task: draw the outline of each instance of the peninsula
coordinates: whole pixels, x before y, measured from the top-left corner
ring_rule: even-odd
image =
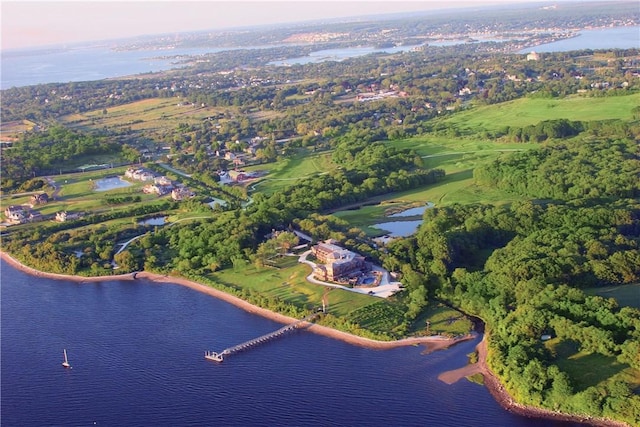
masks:
[[[184,60],[180,69],[102,80],[15,87],[2,91],[1,155],[2,259],[32,275],[84,282],[143,279],[186,286],[287,325],[323,310],[307,330],[373,349],[422,344],[428,354],[474,336],[473,323],[484,324],[483,339],[468,367],[441,375],[446,383],[477,373],[502,406],[528,415],[579,421],[596,425],[638,425],[640,421],[640,163],[637,152],[640,138],[640,53],[637,48],[518,53],[536,42],[525,21],[507,13],[488,29],[481,15],[463,14],[441,19],[372,20],[365,26],[337,23],[293,29],[261,29],[237,35],[235,48]],[[637,3],[620,1],[619,8],[566,5],[557,13],[536,9],[548,41],[552,28],[639,25]],[[295,65],[285,63],[311,52],[345,48],[354,56]],[[414,46],[405,50],[355,55],[365,42],[372,46]],[[261,49],[245,48],[249,39],[270,41]],[[488,40],[479,39],[479,31],[497,32]],[[113,55],[129,52],[132,44],[115,49]],[[204,42],[190,35],[188,48]],[[513,37],[528,32],[525,45]],[[228,43],[229,33],[214,40]]]

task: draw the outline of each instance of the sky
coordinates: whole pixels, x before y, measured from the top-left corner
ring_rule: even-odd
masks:
[[[224,29],[238,27],[379,14],[501,4],[527,3],[532,0],[327,0],[322,1],[304,0],[285,0],[279,1],[267,0],[241,1],[203,0],[113,0],[109,1],[77,0],[62,1],[46,0],[0,0],[0,44],[1,50],[123,38],[142,35]]]

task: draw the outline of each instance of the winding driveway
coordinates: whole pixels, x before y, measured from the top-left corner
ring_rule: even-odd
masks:
[[[306,264],[311,267],[312,271],[306,278],[306,280],[312,283],[329,287],[342,289],[347,291],[370,295],[382,298],[386,298],[402,290],[400,282],[394,282],[390,281],[389,273],[380,267],[374,265],[373,270],[381,273],[381,280],[379,285],[375,287],[352,288],[332,283],[321,281],[313,277],[313,271],[317,265],[314,262],[307,260],[307,256],[312,252],[309,250],[301,254],[298,259],[298,262]]]

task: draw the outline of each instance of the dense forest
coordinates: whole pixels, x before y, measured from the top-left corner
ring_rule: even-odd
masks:
[[[635,426],[640,422],[640,310],[593,293],[610,285],[632,288],[640,283],[640,110],[635,105],[624,119],[568,119],[547,111],[534,124],[521,122],[456,125],[446,121],[460,113],[499,106],[511,100],[633,100],[640,91],[640,49],[548,53],[533,62],[488,42],[444,47],[429,46],[398,54],[375,54],[343,61],[279,67],[269,63],[337,45],[327,44],[218,52],[206,61],[182,69],[139,78],[29,86],[2,90],[2,121],[35,124],[2,147],[2,206],[28,202],[34,192],[52,192],[54,175],[63,176],[69,190],[44,209],[48,220],[56,211],[77,209],[78,216],[65,222],[41,221],[4,227],[1,248],[32,267],[57,273],[92,276],[144,270],[193,278],[272,310],[300,318],[314,308],[308,304],[269,296],[217,279],[220,272],[276,269],[268,264],[296,245],[294,230],[308,234],[315,242],[330,238],[396,274],[404,290],[389,300],[359,308],[341,318],[331,314],[322,320],[326,325],[387,341],[416,333],[429,307],[442,304],[483,320],[488,335],[489,365],[517,402],[558,411],[619,420]],[[495,198],[441,199],[426,211],[416,234],[381,244],[359,227],[332,214],[336,211],[412,198],[440,185],[453,186],[466,179],[469,189]],[[142,184],[97,197],[77,171],[80,163],[95,161],[147,168],[196,190],[197,195],[180,201],[141,192]],[[138,127],[147,111],[134,113],[123,123],[108,122],[114,108],[136,105],[145,99],[155,109],[165,100],[208,113],[201,119],[172,121],[163,113],[153,128]],[[257,182],[262,185],[221,184],[221,172],[259,167],[283,178]],[[578,354],[604,370],[595,380],[584,380],[571,356]],[[421,27],[404,23],[397,32],[400,39],[416,41]],[[262,40],[280,40],[297,32],[261,33]],[[171,218],[169,226],[145,225],[145,218]],[[352,33],[373,40],[364,26],[353,24]],[[587,17],[562,15],[562,22],[581,22]],[[205,40],[197,35],[183,39],[194,47]],[[439,22],[437,29],[468,25]],[[523,28],[518,19],[509,21],[514,31]],[[476,156],[472,167],[465,165],[465,155]],[[467,151],[484,144],[496,149]],[[371,101],[369,94],[393,94]],[[216,198],[224,202],[213,208],[208,204]],[[232,161],[242,154],[248,164]]]

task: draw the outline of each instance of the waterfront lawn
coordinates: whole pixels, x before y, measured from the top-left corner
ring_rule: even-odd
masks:
[[[617,302],[619,306],[628,306],[640,309],[640,283],[636,283],[634,284],[630,284],[615,286],[601,287],[585,289],[585,293],[592,295],[598,295],[607,298],[614,298]]]
[[[361,328],[376,332],[387,334],[395,332],[399,326],[400,328],[404,321],[404,310],[397,304],[390,300],[381,300],[355,310],[345,317],[350,321],[358,324]]]
[[[321,307],[323,296],[327,288],[321,285],[313,284],[306,281],[306,277],[310,272],[310,267],[296,262],[294,266],[285,268],[264,267],[260,268],[250,265],[234,269],[228,269],[216,272],[211,275],[214,280],[220,283],[238,288],[250,290],[271,297],[276,297],[284,302],[311,309]],[[330,314],[339,317],[345,316],[349,313],[359,308],[379,301],[379,298],[335,288],[328,288],[327,299]]]
[[[440,335],[455,336],[468,334],[472,331],[473,325],[470,319],[460,312],[440,303],[430,303],[426,309],[421,314],[412,324],[410,332],[419,334],[430,335]]]

